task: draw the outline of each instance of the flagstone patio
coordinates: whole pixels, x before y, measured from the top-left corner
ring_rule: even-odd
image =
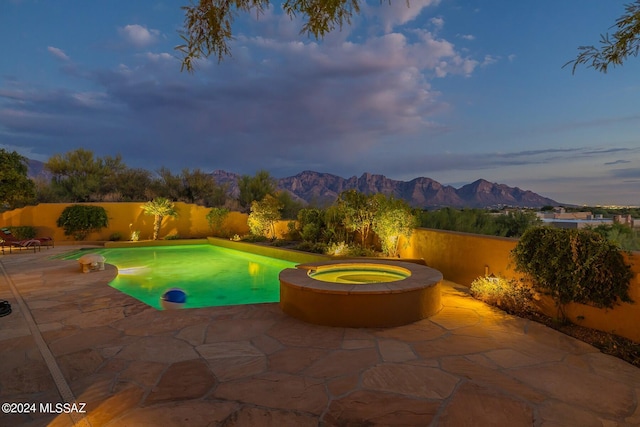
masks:
[[[264,304],[170,311],[158,311],[106,285],[117,274],[114,266],[83,275],[77,262],[47,259],[70,248],[59,247],[37,253],[16,253],[0,256],[0,298],[10,301],[14,313],[0,319],[0,403],[31,403],[32,413],[0,413],[0,426],[17,426],[297,426],[591,426],[640,425],[640,370],[584,343],[536,323],[505,314],[471,298],[464,287],[447,281],[443,287],[443,309],[435,316],[407,326],[384,329],[332,328],[303,323],[282,313],[277,304]],[[69,401],[85,405],[85,413],[51,413],[43,404]]]

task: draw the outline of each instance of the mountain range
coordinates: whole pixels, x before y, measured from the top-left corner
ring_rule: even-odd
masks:
[[[457,189],[448,185],[443,185],[431,178],[419,177],[409,181],[394,180],[378,174],[365,173],[359,177],[342,178],[333,174],[305,171],[296,175],[276,180],[277,188],[289,192],[295,200],[308,204],[323,206],[331,204],[342,191],[353,189],[366,194],[381,193],[405,200],[413,207],[424,208],[452,207],[461,208],[467,207],[480,208],[502,207],[506,206],[538,208],[545,206],[558,206],[560,203],[530,191],[480,179]],[[216,169],[212,174],[218,184],[228,185],[230,193],[237,195],[239,191],[237,182],[241,175]]]
[[[381,193],[405,200],[413,207],[431,209],[442,207],[468,208],[521,207],[539,208],[543,206],[557,206],[561,204],[531,191],[496,183],[481,179],[457,189],[451,186],[442,184],[430,178],[420,177],[407,181],[394,180],[379,174],[364,173],[359,177],[344,178],[333,174],[310,171],[304,171],[296,175],[276,180],[277,189],[289,192],[294,200],[307,204],[324,207],[334,202],[342,191],[353,189],[366,194]],[[239,174],[218,169],[211,173],[217,184],[226,185],[232,196],[237,197],[239,193],[238,184]],[[47,173],[42,162],[28,159],[29,177],[43,176],[48,177]]]

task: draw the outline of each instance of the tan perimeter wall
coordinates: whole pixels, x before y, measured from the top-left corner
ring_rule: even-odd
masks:
[[[446,279],[467,286],[476,278],[484,275],[487,267],[490,274],[505,278],[514,278],[519,277],[513,268],[510,258],[510,252],[517,243],[517,239],[512,239],[421,228],[414,231],[407,247],[401,247],[400,253],[402,257],[415,258],[423,258],[429,266],[441,271]],[[623,303],[612,309],[601,309],[581,304],[569,304],[565,311],[572,322],[626,337],[640,343],[640,252],[633,252],[628,258],[628,263],[631,264],[634,275],[630,285],[630,296],[635,304]],[[549,297],[543,296],[538,305],[548,316],[557,317],[556,308]]]
[[[106,209],[109,221],[109,227],[87,236],[87,241],[104,241],[109,240],[111,235],[116,232],[121,234],[123,240],[130,240],[131,231],[140,230],[139,240],[152,239],[154,217],[143,213],[140,201],[133,203],[86,203],[86,205],[101,206]],[[55,224],[63,210],[70,204],[58,203],[52,203],[26,207],[6,212],[0,213],[0,227],[11,226],[28,225],[36,227],[39,237],[52,237],[58,242],[73,241],[73,236],[64,236],[64,231]],[[178,212],[178,218],[164,218],[160,232],[160,238],[169,235],[178,235],[182,237],[197,238],[211,236],[212,232],[206,218],[210,208],[180,202],[176,202],[175,206]],[[226,219],[222,227],[232,235],[236,234],[243,235],[248,234],[247,215],[237,212],[231,212]]]
[[[441,271],[446,279],[467,286],[476,278],[483,275],[487,271],[501,277],[509,278],[517,276],[510,262],[509,252],[515,247],[517,240],[504,238],[428,229],[415,229],[406,248],[401,244],[400,255],[404,258],[423,258],[428,265]],[[575,323],[617,334],[640,343],[640,252],[635,252],[628,258],[634,273],[629,293],[635,304],[624,303],[612,309],[600,309],[580,304],[570,304],[566,310],[570,319]],[[108,228],[87,237],[88,241],[107,241],[114,232],[119,232],[124,240],[129,240],[131,230],[140,230],[140,240],[150,239],[153,231],[153,217],[144,214],[141,207],[142,203],[95,203],[94,205],[103,206],[107,211],[110,223]],[[56,221],[67,204],[42,204],[0,213],[0,227],[29,225],[37,228],[39,236],[51,236],[58,242],[73,242],[72,237],[63,235],[63,230],[56,226]],[[199,238],[213,235],[206,219],[209,208],[177,202],[176,206],[180,215],[176,218],[166,218],[161,229],[160,237],[177,234],[184,238]],[[248,234],[247,215],[231,211],[223,226],[228,235],[237,234],[241,236]],[[540,307],[547,315],[556,316],[556,309],[547,296],[540,301]],[[288,221],[281,221],[276,225],[278,238],[286,233]]]

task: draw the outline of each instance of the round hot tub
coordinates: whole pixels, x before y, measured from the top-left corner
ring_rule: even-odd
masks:
[[[359,263],[342,263],[317,266],[308,270],[308,275],[313,279],[326,282],[348,284],[363,284],[391,282],[405,279],[411,276],[410,270],[396,265],[377,264]]]
[[[440,311],[440,284],[443,278],[440,272],[427,266],[409,262],[371,259],[373,260],[342,260],[298,265],[296,269],[285,269],[280,274],[280,306],[285,313],[304,321],[322,325],[352,327],[388,327],[409,324],[432,315]]]

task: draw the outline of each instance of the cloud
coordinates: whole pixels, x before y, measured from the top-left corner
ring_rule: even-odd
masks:
[[[0,136],[4,142],[15,144],[22,138],[33,137],[34,151],[64,152],[83,146],[99,155],[121,153],[127,164],[154,170],[161,166],[173,168],[198,167],[208,170],[224,168],[242,173],[251,173],[266,167],[276,175],[284,176],[308,169],[336,172],[353,170],[372,161],[371,153],[391,149],[393,143],[426,132],[442,132],[443,128],[435,118],[451,108],[432,87],[432,79],[452,75],[469,76],[480,63],[462,54],[453,43],[425,29],[385,32],[379,26],[377,32],[362,34],[356,21],[348,32],[320,41],[299,38],[297,23],[282,18],[282,13],[269,9],[256,21],[244,22],[233,43],[234,57],[218,65],[214,60],[203,60],[197,74],[180,73],[179,64],[170,53],[143,51],[120,59],[109,68],[91,69],[81,66],[66,76],[81,83],[82,90],[41,88],[23,91],[0,86]],[[159,32],[130,24],[120,29],[121,36],[140,48],[159,38]],[[419,4],[411,1],[412,15],[395,15],[389,22],[402,23],[434,1]],[[388,6],[384,2],[375,11],[385,11]]]
[[[459,37],[465,40],[471,41],[475,40],[475,36],[470,34],[463,34],[458,36]]]
[[[486,54],[481,64],[480,63],[481,67],[485,67],[496,63],[498,62],[500,58],[499,56],[490,55]]]
[[[159,30],[149,29],[143,26],[136,24],[131,24],[120,28],[118,28],[118,32],[122,38],[132,45],[137,48],[142,48],[150,46],[158,41],[160,34]]]
[[[438,30],[444,27],[444,19],[440,17],[434,17],[429,20],[429,22]]]
[[[626,160],[614,160],[616,161],[608,162],[604,163],[604,165],[613,165],[620,164],[631,163],[630,161]]]
[[[633,179],[640,179],[640,168],[623,168],[619,169],[615,169],[610,171],[611,176],[618,178]]]
[[[64,51],[58,48],[52,46],[48,46],[47,49],[53,56],[59,59],[64,61],[68,61],[70,60],[69,56],[66,55]]]
[[[385,32],[391,32],[394,27],[400,26],[412,21],[418,17],[425,8],[438,5],[441,0],[411,0],[407,6],[407,2],[403,1],[399,1],[383,2],[379,5],[366,8],[365,12],[367,15],[375,13],[382,21]]]
[[[146,52],[145,53],[141,55],[153,62],[162,61],[170,61],[177,60],[177,58],[170,54],[165,52],[160,53]]]

